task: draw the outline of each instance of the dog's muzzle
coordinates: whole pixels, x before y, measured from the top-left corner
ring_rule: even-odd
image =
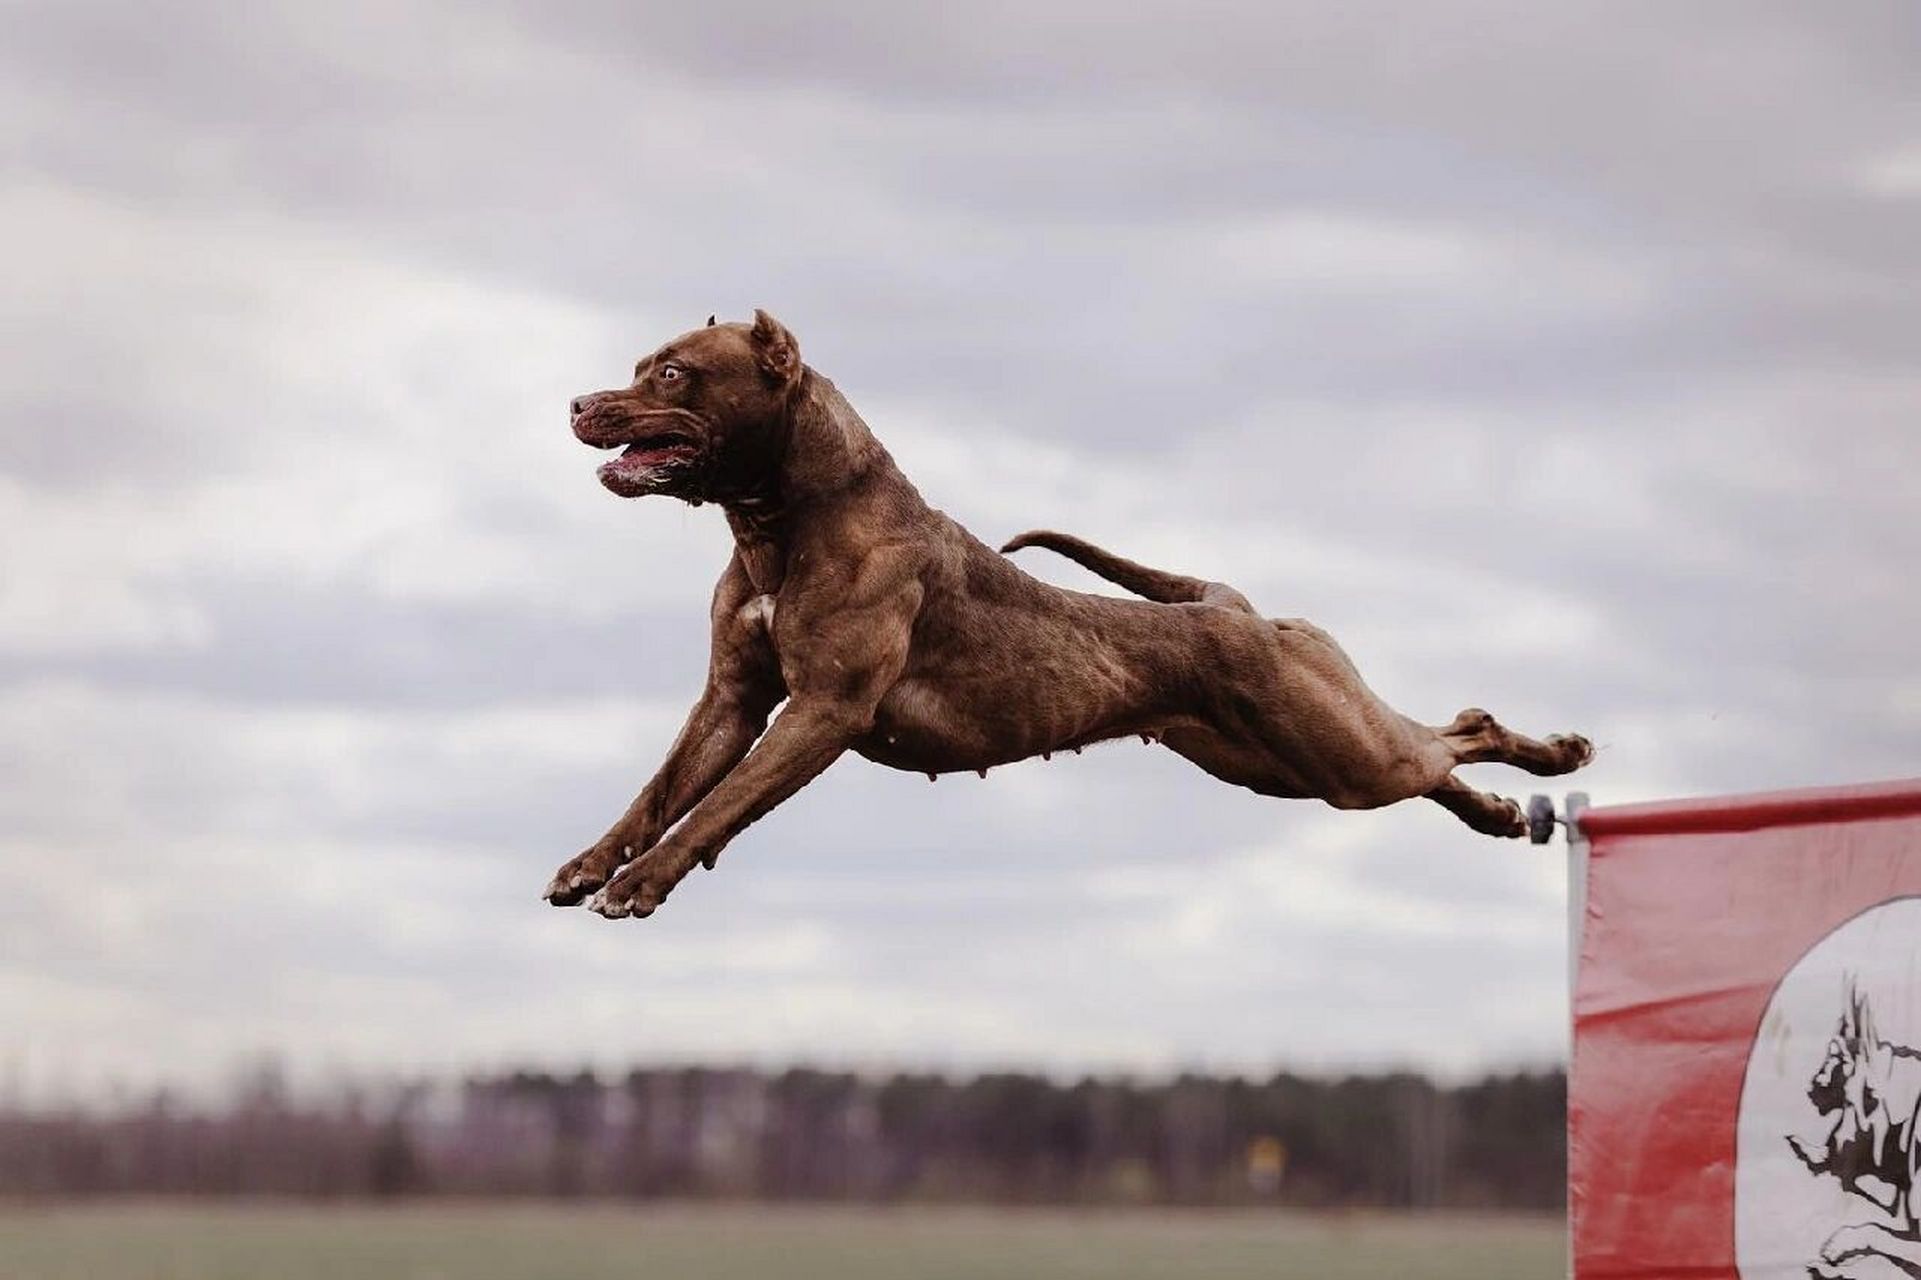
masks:
[[[701,439],[684,414],[672,410],[631,412],[608,392],[576,397],[570,404],[570,423],[577,440],[602,450],[625,447],[619,456],[600,465],[596,472],[603,486],[623,497],[641,496],[667,488],[701,457]]]

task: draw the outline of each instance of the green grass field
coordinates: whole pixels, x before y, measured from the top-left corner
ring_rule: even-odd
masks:
[[[1311,1277],[1320,1280],[1432,1277],[1436,1280],[1549,1280],[1564,1273],[1562,1223],[1551,1218],[1358,1215],[1328,1216],[1239,1212],[1108,1212],[660,1207],[563,1208],[524,1204],[426,1205],[392,1208],[142,1203],[132,1206],[0,1207],[0,1278],[15,1280],[591,1280],[642,1277],[696,1280],[832,1277],[836,1280],[1092,1280],[1227,1280],[1242,1277]]]

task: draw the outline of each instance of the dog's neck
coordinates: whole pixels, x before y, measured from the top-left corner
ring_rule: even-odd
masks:
[[[831,381],[804,367],[781,426],[777,461],[761,484],[721,499],[744,570],[759,594],[776,594],[785,578],[788,548],[796,521],[837,503],[851,501],[876,475],[897,471],[890,456]]]

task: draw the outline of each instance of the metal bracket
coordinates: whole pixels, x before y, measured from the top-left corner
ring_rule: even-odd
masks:
[[[1566,797],[1563,813],[1557,813],[1552,798],[1544,794],[1535,794],[1530,797],[1526,811],[1529,841],[1536,845],[1544,845],[1550,842],[1557,825],[1567,828],[1567,837],[1570,844],[1585,843],[1579,828],[1579,816],[1588,808],[1588,796],[1583,792],[1569,792]]]

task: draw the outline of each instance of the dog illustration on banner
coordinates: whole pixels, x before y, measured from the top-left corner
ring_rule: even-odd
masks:
[[[1795,1157],[1814,1175],[1835,1178],[1844,1191],[1873,1206],[1894,1223],[1864,1222],[1840,1227],[1822,1244],[1820,1261],[1806,1269],[1817,1280],[1900,1274],[1921,1278],[1921,1222],[1913,1193],[1921,1154],[1915,1143],[1921,1120],[1921,1050],[1888,1041],[1878,1034],[1868,999],[1850,973],[1839,1021],[1805,1095],[1826,1126],[1811,1137],[1792,1133],[1785,1138]]]

